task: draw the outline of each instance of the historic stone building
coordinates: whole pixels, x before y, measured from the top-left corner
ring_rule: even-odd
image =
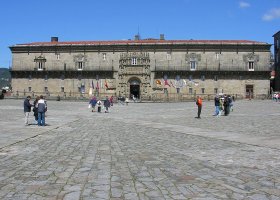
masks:
[[[183,100],[194,98],[197,94],[210,98],[217,93],[233,94],[241,98],[264,98],[270,91],[270,43],[242,40],[166,40],[162,34],[159,39],[140,39],[137,35],[134,40],[104,41],[88,41],[60,42],[57,37],[52,37],[51,42],[38,42],[14,45],[10,47],[12,54],[12,87],[14,96],[20,96],[44,94],[50,98],[59,96],[63,98],[83,97],[87,98],[92,95],[103,97],[107,95],[122,96],[135,96],[143,100]]]

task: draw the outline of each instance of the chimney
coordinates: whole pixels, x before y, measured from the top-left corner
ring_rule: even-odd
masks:
[[[139,34],[135,35],[135,40],[139,40],[140,38]]]
[[[51,42],[58,42],[58,37],[51,37]]]
[[[164,35],[165,34],[160,34],[160,40],[165,40]]]

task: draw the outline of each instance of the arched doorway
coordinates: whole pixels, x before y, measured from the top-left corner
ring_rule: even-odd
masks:
[[[140,99],[140,80],[137,78],[133,78],[129,80],[130,90],[130,98],[134,97],[133,96],[137,98],[138,99]]]

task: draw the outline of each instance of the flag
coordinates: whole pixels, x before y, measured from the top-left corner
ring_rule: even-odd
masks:
[[[97,81],[96,88],[97,92],[99,89],[99,82]]]
[[[171,80],[170,82],[173,88],[175,88],[175,86]]]
[[[101,78],[100,83],[100,88],[104,89],[103,88],[103,82]]]
[[[156,80],[156,84],[161,85],[162,85],[162,84],[160,80]]]
[[[164,84],[165,86],[169,86],[170,88],[170,83],[169,85],[167,78],[165,81],[164,79]]]
[[[184,79],[183,78],[183,83],[182,87],[186,86],[187,84],[186,80]]]
[[[108,84],[106,78],[105,80],[105,86],[107,90],[108,88]]]
[[[91,86],[89,89],[89,95],[92,95],[93,91],[93,88]]]

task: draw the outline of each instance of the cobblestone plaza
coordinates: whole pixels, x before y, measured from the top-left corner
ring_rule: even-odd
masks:
[[[214,117],[214,101],[205,101],[203,106],[201,119],[195,119],[197,108],[194,102],[177,103],[131,103],[127,106],[115,104],[108,113],[90,112],[87,102],[48,101],[48,110],[46,120],[48,126],[40,127],[34,125],[24,126],[23,100],[4,99],[0,103],[0,199],[23,200],[44,199],[48,200],[57,199],[74,200],[105,199],[118,200],[124,199],[139,200],[160,200],[187,199],[202,200],[217,199],[276,200],[280,199],[280,134],[278,122],[280,115],[280,104],[269,100],[250,100],[235,101],[234,110],[229,116]],[[30,122],[34,120],[31,115]]]

